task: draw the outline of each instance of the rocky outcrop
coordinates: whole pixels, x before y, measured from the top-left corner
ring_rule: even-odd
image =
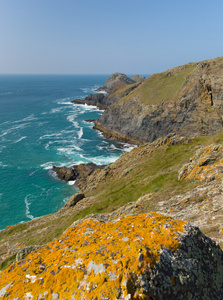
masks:
[[[58,239],[30,254],[1,273],[0,278],[0,299],[6,298],[11,299],[100,299],[176,299],[223,299],[223,254],[220,248],[211,240],[201,233],[199,229],[185,222],[176,220],[151,211],[152,213],[146,214],[123,216],[119,218],[110,219],[110,215],[92,215],[85,220],[76,222]]]
[[[190,136],[194,136],[214,134],[223,130],[223,122],[222,118],[223,110],[223,58],[216,59],[198,63],[192,63],[169,70],[163,73],[153,75],[148,78],[130,94],[109,107],[98,119],[98,126],[104,128],[108,131],[114,131],[131,138],[140,140],[144,142],[151,142],[158,138],[174,132],[179,135]]]
[[[76,194],[75,194],[69,198],[65,204],[61,209],[62,210],[75,206],[79,201],[85,198],[85,195],[82,193],[78,193]]]
[[[132,84],[136,82],[125,75],[126,74],[120,73],[113,73],[107,80],[102,87],[97,90],[102,90],[108,92],[112,90],[112,89],[118,85],[123,84]]]
[[[86,97],[84,100],[80,99],[77,99],[70,101],[75,104],[80,104],[84,105],[84,104],[88,105],[92,105],[96,106],[101,109],[105,109],[109,107],[111,105],[115,103],[123,97],[127,96],[130,93],[138,86],[139,86],[140,82],[131,84],[128,85],[124,84],[120,84],[116,86],[107,94],[100,94],[102,93],[96,94],[92,94]]]
[[[136,82],[143,82],[146,78],[137,74],[136,74],[130,78],[132,79],[132,80]]]
[[[70,101],[75,104],[79,104],[84,105],[84,104],[89,105],[97,106],[98,108],[103,109],[107,108],[107,106],[104,101],[105,95],[101,93],[97,93],[99,94],[92,94],[86,97],[84,100],[80,99],[77,99]]]
[[[70,167],[64,167],[66,166],[59,167],[53,166],[53,170],[57,175],[59,179],[66,181],[75,181],[75,185],[79,187],[84,185],[85,181],[86,183],[86,178],[94,171],[100,169],[102,169],[106,166],[104,165],[97,165],[93,163],[88,163],[86,164],[74,165]]]
[[[179,171],[179,175],[178,180],[187,179],[197,179],[201,180],[210,181],[221,178],[223,174],[223,152],[222,145],[210,145],[206,147],[202,147],[198,149],[193,158],[191,158],[189,163],[183,166],[181,170]]]

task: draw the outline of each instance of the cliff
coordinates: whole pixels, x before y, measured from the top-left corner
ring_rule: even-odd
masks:
[[[120,218],[112,218],[108,215],[102,215],[92,216],[85,221],[77,222],[71,227],[58,239],[35,251],[0,274],[0,299],[89,299],[136,299],[203,299],[223,299],[223,252],[213,241],[203,235],[198,228],[193,227],[185,222],[179,221],[166,217],[154,212],[147,214],[131,215]]]
[[[110,132],[110,136],[114,131],[116,139],[119,135],[132,139],[136,139],[142,142],[151,142],[170,133],[187,136],[196,136],[212,134],[222,131],[223,87],[223,58],[218,58],[198,63],[190,63],[186,65],[174,68],[165,72],[150,76],[128,95],[123,97],[118,101],[109,107],[99,118],[96,123],[96,128],[106,132]]]

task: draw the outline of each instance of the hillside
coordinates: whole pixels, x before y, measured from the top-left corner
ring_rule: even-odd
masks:
[[[179,180],[179,174],[195,155],[198,150],[211,145],[223,145],[223,133],[212,136],[204,137],[189,140],[182,137],[172,136],[139,147],[123,155],[115,162],[102,169],[96,170],[86,181],[78,183],[83,187],[80,192],[85,196],[79,197],[79,201],[73,201],[73,197],[56,213],[38,218],[26,223],[10,226],[0,232],[0,255],[1,269],[7,267],[16,257],[16,253],[22,253],[25,247],[25,253],[34,250],[29,246],[45,244],[60,236],[74,221],[95,213],[111,213],[115,216],[133,213],[144,213],[152,211],[157,211],[181,220],[187,221],[199,226],[203,232],[223,246],[223,235],[222,230],[223,214],[221,178],[222,166],[222,153],[218,150],[217,161],[215,157],[211,158],[204,168],[216,167],[215,172],[218,172],[218,176],[212,176],[211,181],[208,173],[206,178],[187,178]],[[200,174],[199,168],[194,168]]]
[[[216,133],[222,131],[223,85],[223,58],[216,58],[216,59],[205,61],[198,63],[190,63],[186,65],[174,68],[162,73],[152,75],[130,93],[108,108],[96,122],[96,129],[104,131],[108,135],[109,131],[111,137],[114,131],[114,138],[118,138],[118,133],[122,137],[138,140],[142,142],[151,142],[170,133],[187,136],[197,136]]]
[[[223,228],[223,192],[222,187],[223,165],[223,137],[221,119],[223,94],[221,89],[222,83],[223,58],[199,63],[193,63],[158,74],[153,75],[137,86],[130,84],[124,86],[118,85],[109,92],[108,96],[121,95],[114,104],[110,104],[96,123],[109,135],[133,141],[140,145],[131,151],[124,154],[115,162],[104,167],[82,165],[83,175],[77,178],[79,193],[72,196],[58,212],[24,223],[8,227],[0,233],[0,280],[0,298],[15,299],[100,299],[203,299],[222,299],[223,265]],[[65,172],[71,171],[66,167]]]

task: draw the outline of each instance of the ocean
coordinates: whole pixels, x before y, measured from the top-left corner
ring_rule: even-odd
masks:
[[[132,149],[131,145],[121,143],[105,139],[100,132],[92,129],[93,124],[84,121],[88,119],[95,119],[102,114],[102,111],[93,106],[71,104],[71,100],[76,98],[83,99],[88,95],[92,93],[106,81],[109,76],[103,75],[0,75],[0,231],[7,226],[30,220],[48,214],[55,212],[62,207],[69,197],[77,191],[72,182],[64,182],[59,180],[52,171],[52,166],[69,166],[75,164],[93,162],[97,164],[108,164],[115,161],[121,154]]]

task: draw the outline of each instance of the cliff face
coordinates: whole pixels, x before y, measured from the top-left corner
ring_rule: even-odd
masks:
[[[192,63],[169,70],[163,73],[153,75],[148,78],[130,94],[122,98],[117,102],[106,110],[99,118],[96,124],[96,128],[121,134],[121,135],[146,142],[151,142],[158,138],[173,132],[180,135],[189,136],[196,136],[216,133],[222,131],[223,93],[223,58],[216,59],[198,63]]]
[[[60,239],[54,241],[30,254],[20,261],[7,269],[0,274],[0,299],[83,299],[109,299],[114,300],[123,299],[204,299],[223,299],[223,254],[219,246],[216,246],[214,242],[202,234],[199,229],[191,226],[185,222],[175,220],[151,211],[149,214],[131,215],[120,218],[110,219],[110,215],[103,215],[93,216],[84,221],[77,222],[62,235]]]

